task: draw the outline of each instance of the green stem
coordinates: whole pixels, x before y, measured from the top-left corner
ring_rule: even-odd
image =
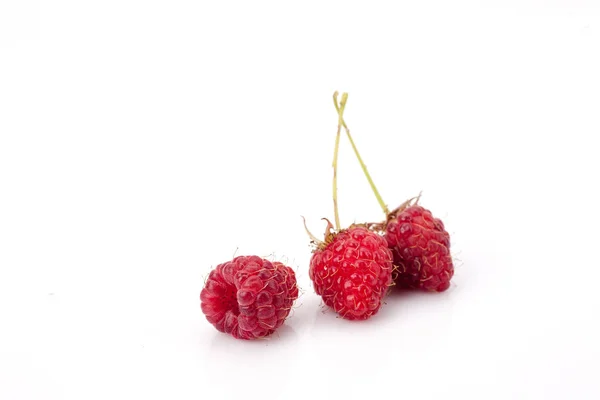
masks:
[[[343,123],[343,114],[348,96],[347,93],[343,93],[339,107],[337,100],[338,92],[336,91],[333,96],[335,105],[339,115],[338,122],[335,145],[334,150],[334,154],[332,166],[333,166],[333,197],[334,213],[336,228],[339,231],[341,227],[338,208],[337,199],[337,166],[339,145],[341,133],[341,127]]]
[[[354,152],[364,174],[367,179],[372,190],[382,210],[387,217],[389,214],[389,210],[372,179],[362,158],[358,150],[347,126],[343,118],[343,110],[342,106],[337,104],[337,99],[334,95],[334,103],[339,115],[339,118],[353,149]]]

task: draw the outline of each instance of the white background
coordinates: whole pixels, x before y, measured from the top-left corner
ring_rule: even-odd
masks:
[[[600,5],[594,1],[498,1],[344,2],[54,1],[3,0],[0,4],[0,399],[356,399],[379,398],[424,399],[600,399],[599,257],[598,138],[600,134]],[[308,280],[309,245],[299,217],[304,214],[313,232],[323,232],[321,217],[331,217],[331,158],[337,120],[331,97],[334,90],[350,92],[345,118],[385,199],[392,207],[423,189],[422,204],[444,220],[451,235],[457,270],[451,289],[441,294],[408,293],[391,295],[379,314],[367,322],[348,322],[323,309]],[[257,254],[285,261],[295,269],[303,292],[286,324],[270,339],[246,343],[219,333],[201,315],[198,299],[205,275],[235,254]],[[340,208],[343,224],[382,218],[377,204],[344,138],[340,156]]]

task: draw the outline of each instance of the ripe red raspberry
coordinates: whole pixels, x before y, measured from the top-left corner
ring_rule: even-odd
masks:
[[[450,251],[450,237],[441,220],[433,217],[430,211],[418,205],[412,205],[400,211],[388,221],[385,236],[388,244],[394,255],[394,263],[398,269],[394,281],[399,288],[423,289],[425,290],[441,292],[449,288],[451,279],[454,273],[454,269]]]
[[[268,336],[281,326],[291,310],[292,305],[298,296],[295,274],[292,269],[279,262],[271,262],[256,256],[239,256],[228,262],[218,265],[210,274],[200,295],[202,311],[210,323],[214,325],[217,330],[230,334],[236,338],[243,339],[253,339]]]
[[[352,320],[362,320],[367,319],[378,312],[383,298],[392,280],[392,254],[383,238],[363,227],[354,226],[335,234],[326,234],[326,241],[315,250],[311,259],[309,274],[317,294],[321,295],[325,304],[333,309],[344,318]]]

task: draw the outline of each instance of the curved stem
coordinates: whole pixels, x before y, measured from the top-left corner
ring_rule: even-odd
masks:
[[[313,235],[307,227],[305,218],[302,216],[304,226],[305,230],[312,242],[318,245],[323,243],[323,241],[322,241]]]
[[[333,94],[334,103],[339,114],[338,122],[332,167],[333,167],[333,197],[334,213],[336,228],[339,231],[341,227],[338,208],[337,199],[337,166],[338,154],[341,130],[341,127],[343,123],[343,114],[348,96],[347,93],[343,93],[339,107],[337,99],[338,93],[337,91]]]
[[[389,210],[372,179],[362,158],[356,146],[348,128],[343,118],[343,110],[342,106],[337,104],[337,99],[334,95],[334,101],[337,112],[338,110],[339,117],[341,124],[344,128],[347,136],[350,142],[354,152],[363,172],[366,177],[373,192],[382,210],[387,217],[389,214]]]

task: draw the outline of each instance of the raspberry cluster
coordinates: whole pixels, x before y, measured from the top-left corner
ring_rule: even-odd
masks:
[[[314,246],[309,268],[309,275],[316,294],[322,297],[324,303],[343,318],[350,320],[366,320],[378,313],[391,286],[401,289],[414,289],[435,292],[447,291],[455,271],[450,250],[450,237],[441,220],[433,216],[431,212],[418,204],[420,196],[406,202],[391,212],[383,201],[358,151],[343,117],[347,96],[345,92],[338,104],[337,91],[334,95],[334,104],[338,113],[338,124],[333,161],[333,196],[335,227],[329,221],[322,241],[306,230]],[[295,272],[280,262],[272,262],[256,256],[241,256],[219,265],[211,272],[200,295],[202,311],[207,319],[218,330],[239,339],[254,339],[269,336],[284,323],[298,295]],[[364,173],[386,217],[381,223],[354,224],[346,228],[341,228],[337,202],[337,165],[339,144],[342,126]]]

